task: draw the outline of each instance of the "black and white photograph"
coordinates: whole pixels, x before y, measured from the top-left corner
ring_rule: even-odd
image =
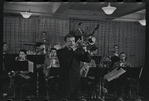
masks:
[[[146,2],[106,2],[108,1],[102,2],[99,1],[95,2],[40,2],[15,2],[11,1],[3,3],[3,32],[2,30],[3,38],[3,54],[2,67],[0,67],[0,101],[149,101],[149,75],[147,69],[149,65],[148,61],[149,57],[149,50],[147,50],[147,39],[149,42],[149,35],[147,35],[147,24],[146,18],[147,6]]]

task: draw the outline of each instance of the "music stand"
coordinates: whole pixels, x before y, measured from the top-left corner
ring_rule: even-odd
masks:
[[[97,68],[95,67],[90,67],[88,72],[87,75],[87,76],[91,76],[96,77],[97,75]]]
[[[4,56],[3,63],[4,61],[5,70],[9,72],[10,71],[14,70],[14,68],[15,58],[19,55],[17,54],[5,54]]]
[[[141,77],[143,68],[139,68],[135,67],[137,68],[133,67],[135,68],[127,67],[120,67],[122,68],[127,71],[126,72],[126,73],[121,76],[123,76],[129,78],[140,78]]]
[[[126,78],[134,78],[139,79],[141,77],[143,68],[133,67],[135,68],[127,67],[121,67],[126,70],[126,73],[123,75],[122,76]],[[137,96],[139,92],[139,83],[137,81]]]
[[[45,56],[46,55],[27,55],[27,59],[35,63],[36,64],[44,64]]]
[[[58,67],[52,67],[51,66],[50,71],[48,78],[45,78],[46,82],[47,90],[47,98],[49,98],[49,93],[48,89],[49,89],[48,81],[50,76],[54,76],[58,77],[59,76],[60,68]]]
[[[58,76],[60,71],[60,68],[58,67],[53,67],[51,68],[50,69],[50,76]]]
[[[45,55],[27,55],[27,59],[33,62],[34,62],[34,66],[37,68],[33,70],[36,70],[37,81],[36,82],[36,87],[37,99],[39,96],[39,72],[43,72],[41,71],[39,71],[36,66],[38,65],[36,64],[44,64],[45,59]]]
[[[28,61],[15,61],[15,71],[28,71]]]
[[[107,73],[108,69],[109,68],[100,68],[96,67],[94,68],[89,68],[88,76],[89,75],[90,76],[94,76],[95,77],[97,81],[96,86],[95,86],[93,91],[92,96],[91,98],[94,99],[92,98],[103,100],[103,98],[101,98],[102,82],[102,79],[105,74]]]

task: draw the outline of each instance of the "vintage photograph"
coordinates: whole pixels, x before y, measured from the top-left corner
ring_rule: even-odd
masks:
[[[146,25],[146,2],[103,2],[97,1],[99,2],[3,2],[3,53],[3,65],[0,69],[0,101],[149,101],[149,76],[146,76],[147,60],[147,54],[146,43],[147,38]]]

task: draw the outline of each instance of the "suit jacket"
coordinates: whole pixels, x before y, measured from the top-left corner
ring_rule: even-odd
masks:
[[[80,62],[82,61],[86,62],[90,62],[91,60],[91,58],[88,52],[86,52],[82,49],[76,49],[75,51],[71,50],[69,50],[66,46],[65,48],[58,50],[57,55],[59,60],[60,66],[60,75],[59,73],[60,80],[59,84],[60,90],[62,95],[67,96],[69,96],[70,92],[73,92],[76,88],[80,81]]]
[[[80,38],[81,38],[82,35],[83,39],[84,40],[86,41],[88,37],[93,36],[93,33],[87,33],[82,30],[81,31],[78,29],[76,30],[75,30],[73,34],[75,37],[75,41],[76,41]]]
[[[81,32],[78,28],[77,30],[75,30],[73,34],[75,37],[75,41],[79,40],[77,39],[83,39],[81,38],[82,36],[84,41],[86,39],[86,35],[84,31],[82,29]]]

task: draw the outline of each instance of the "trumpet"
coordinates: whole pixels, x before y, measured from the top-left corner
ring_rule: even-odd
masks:
[[[8,75],[10,78],[14,77],[16,73],[14,71],[10,71],[9,73],[8,71]]]
[[[17,74],[22,72],[20,71],[10,71],[9,73],[8,71],[8,76],[11,78],[15,76]]]

